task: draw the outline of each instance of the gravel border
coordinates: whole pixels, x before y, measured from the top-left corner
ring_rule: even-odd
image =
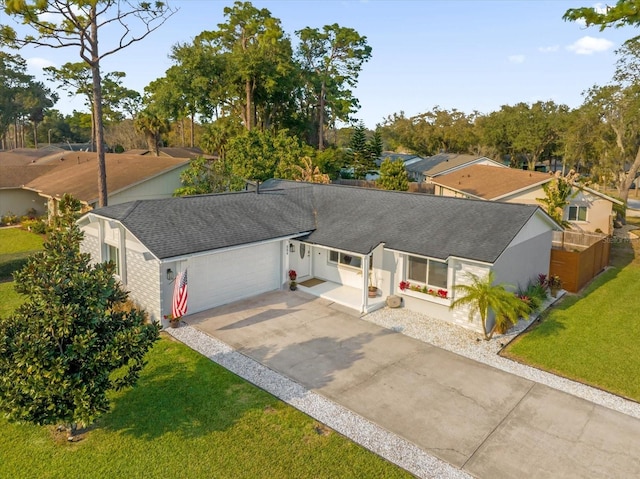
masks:
[[[429,454],[415,445],[340,405],[312,391],[235,350],[224,343],[190,326],[183,324],[178,328],[164,330],[171,336],[225,368],[270,393],[350,439],[420,478],[472,479],[469,474]],[[361,318],[377,325],[406,335],[479,362],[570,394],[624,414],[640,419],[640,404],[601,390],[498,356],[499,351],[518,335],[539,318],[538,314],[520,321],[504,335],[496,335],[489,341],[484,340],[482,334],[456,325],[401,308],[395,309],[384,307]],[[561,296],[548,300],[543,306],[543,310],[552,306]]]
[[[171,328],[164,330],[171,336],[225,368],[270,393],[350,439],[420,478],[472,479],[472,477],[463,471],[427,453],[412,443],[392,433],[346,408],[311,391],[250,358],[236,351],[228,345],[189,326],[183,324],[178,328]]]
[[[391,309],[386,307],[361,317],[365,320],[466,357],[516,375],[548,386],[624,414],[640,419],[640,403],[632,401],[599,389],[528,366],[498,355],[499,351],[537,319],[539,315],[532,316],[526,320],[519,321],[510,331],[503,335],[496,335],[489,341],[484,340],[482,333],[472,331],[457,325],[433,318],[401,308]],[[556,298],[552,298],[543,304],[543,310],[552,306],[564,292]]]

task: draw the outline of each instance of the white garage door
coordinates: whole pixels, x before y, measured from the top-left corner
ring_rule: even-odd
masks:
[[[274,242],[230,251],[193,258],[188,263],[188,315],[193,313],[280,288],[281,242]]]

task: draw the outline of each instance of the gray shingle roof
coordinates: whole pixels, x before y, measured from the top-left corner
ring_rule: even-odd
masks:
[[[463,154],[449,153],[443,153],[428,157],[406,166],[406,170],[409,172],[424,174],[428,176],[433,176],[449,169],[469,163],[483,157]]]
[[[309,198],[295,193],[270,192],[258,195],[250,192],[137,201],[97,209],[92,212],[119,221],[155,255],[161,259],[262,241],[308,231],[315,227]]]
[[[259,195],[253,192],[141,201],[98,209],[94,213],[120,221],[160,259],[221,248],[312,231],[306,239],[311,243],[367,255],[381,242],[392,249],[440,259],[455,256],[493,263],[536,211],[536,206],[481,201],[331,185],[320,185],[271,180],[261,186]]]

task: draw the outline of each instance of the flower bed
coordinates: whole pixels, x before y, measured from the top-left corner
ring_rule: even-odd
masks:
[[[451,300],[446,289],[436,289],[418,285],[412,285],[407,281],[401,281],[399,285],[402,294],[420,299],[432,301],[439,304],[450,306]]]

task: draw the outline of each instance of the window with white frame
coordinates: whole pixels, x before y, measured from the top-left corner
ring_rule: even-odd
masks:
[[[407,256],[408,267],[407,272],[407,280],[413,283],[419,283],[425,286],[440,289],[447,289],[448,266],[446,262],[411,256]]]
[[[107,249],[106,253],[107,253],[106,261],[112,261],[115,265],[115,274],[120,276],[120,260],[119,249],[115,246],[107,243]]]
[[[341,252],[334,250],[329,250],[329,262],[340,265],[360,269],[362,265],[362,258],[358,256],[351,255]]]
[[[587,221],[587,206],[569,206],[568,217],[568,221]]]

